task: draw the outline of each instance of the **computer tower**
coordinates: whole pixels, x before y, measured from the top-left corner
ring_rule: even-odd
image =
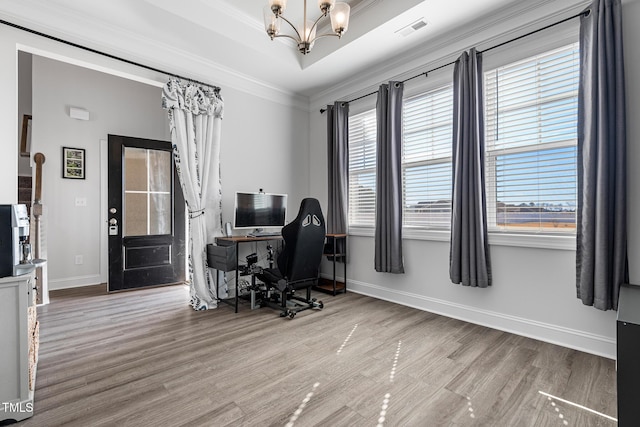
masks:
[[[14,258],[13,249],[14,242],[12,240],[13,236],[12,223],[12,205],[0,205],[0,277],[7,277],[13,275]]]

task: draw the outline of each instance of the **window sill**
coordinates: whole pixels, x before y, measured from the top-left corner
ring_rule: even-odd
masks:
[[[565,235],[537,234],[521,234],[511,233],[489,232],[489,245],[502,246],[520,247],[565,250],[576,250],[576,238],[575,234]]]
[[[576,234],[564,235],[538,234],[528,234],[489,232],[489,244],[493,246],[503,246],[547,249],[562,250],[570,250],[575,251],[576,247]],[[408,240],[419,240],[449,242],[450,238],[450,230],[435,230],[403,228],[403,239]],[[352,236],[369,237],[374,237],[375,233],[373,227],[350,227],[348,234]]]

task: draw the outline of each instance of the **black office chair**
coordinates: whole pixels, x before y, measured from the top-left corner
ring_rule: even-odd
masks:
[[[280,316],[294,318],[297,312],[314,308],[323,309],[323,303],[311,297],[311,287],[317,283],[325,238],[325,222],[318,200],[311,198],[304,198],[301,203],[297,217],[282,229],[282,234],[284,241],[284,247],[277,259],[277,268],[270,268],[264,269],[255,276],[265,284],[266,289],[262,297],[262,304],[281,310]],[[306,289],[306,298],[296,296],[295,291]]]

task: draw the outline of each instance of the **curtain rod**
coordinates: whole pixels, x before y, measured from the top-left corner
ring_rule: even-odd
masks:
[[[582,16],[587,17],[590,13],[590,8],[584,11],[543,27],[498,44],[482,51],[478,51],[478,53],[483,53],[503,46],[510,43],[556,26],[571,20]],[[452,61],[427,71],[408,78],[400,82],[403,83],[422,76],[428,77],[428,74],[456,63],[456,61]],[[350,103],[367,97],[378,93],[377,90],[370,93],[360,96],[348,101],[343,101],[343,103]],[[323,114],[326,110],[326,108],[322,108],[319,113]]]
[[[0,20],[0,23],[10,27],[30,33],[42,37],[96,54],[100,55],[132,65],[156,72],[170,76],[175,77],[195,83],[213,88],[218,93],[221,89],[219,86],[213,85],[190,78],[185,77],[156,68],[136,62],[94,49],[50,35],[28,28],[4,20]]]

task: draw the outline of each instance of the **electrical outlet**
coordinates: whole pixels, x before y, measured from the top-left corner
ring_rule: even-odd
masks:
[[[87,205],[87,201],[86,197],[76,197],[75,200],[75,206],[80,207],[86,207]]]
[[[76,255],[75,258],[75,264],[78,265],[82,265],[83,263],[83,255]]]

